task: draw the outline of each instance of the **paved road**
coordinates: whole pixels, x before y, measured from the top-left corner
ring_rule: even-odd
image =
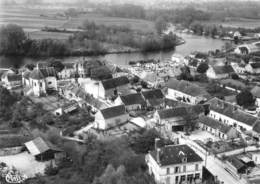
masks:
[[[220,181],[224,181],[224,184],[247,184],[247,182],[243,180],[238,179],[234,176],[225,170],[225,165],[215,158],[213,157],[215,156],[211,155],[207,157],[207,159],[206,168],[213,174],[218,176],[218,178]],[[191,146],[196,152],[197,153],[205,160],[206,157],[205,154],[198,149],[196,149],[197,145],[194,141],[185,139],[181,139],[180,141],[181,143],[185,143]],[[204,161],[204,165],[205,167],[205,163]]]

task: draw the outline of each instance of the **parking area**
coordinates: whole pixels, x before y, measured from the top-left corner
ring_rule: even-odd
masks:
[[[4,156],[0,156],[0,162],[4,162],[5,163],[10,167],[14,167],[23,174],[24,174],[28,177],[34,177],[35,175],[35,174],[39,173],[43,174],[46,166],[50,162],[40,162],[36,161],[34,157],[30,154],[27,152],[23,152],[15,155]]]

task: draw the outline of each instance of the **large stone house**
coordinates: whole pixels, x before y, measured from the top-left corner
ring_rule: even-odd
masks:
[[[231,74],[235,72],[232,66],[230,65],[225,65],[221,66],[209,66],[209,68],[206,73],[207,77],[210,79],[221,79],[228,78]]]
[[[200,124],[202,129],[207,131],[211,133],[217,137],[227,140],[228,139],[234,139],[239,137],[239,133],[235,128],[219,122],[219,121],[216,120],[207,116],[200,116],[198,121],[199,121]]]
[[[210,98],[210,95],[202,88],[198,86],[187,81],[182,80],[180,81],[175,79],[171,79],[166,83],[167,91],[167,98],[171,99],[176,100],[182,101],[189,104],[197,104],[201,102],[205,101]]]
[[[94,127],[101,130],[106,130],[110,128],[113,128],[127,122],[129,118],[129,116],[126,111],[126,109],[124,105],[118,105],[120,106],[115,106],[99,110],[95,115],[95,125]]]
[[[165,184],[178,184],[184,182],[191,184],[196,180],[202,180],[203,159],[191,148],[187,145],[169,145],[163,147],[155,146],[155,150],[149,152],[146,156],[146,162],[148,166],[148,170],[158,184],[164,183]]]
[[[234,105],[228,102],[222,100],[215,97],[216,98],[213,98],[207,102],[210,106],[210,110],[209,117],[210,117],[217,120],[222,123],[227,124],[225,125],[236,127],[238,131],[242,131],[246,130],[251,131],[254,125],[258,118],[246,112],[245,112],[236,105]]]
[[[152,89],[154,90],[145,91],[141,92],[146,102],[148,108],[152,108],[159,109],[163,107],[164,107],[165,103],[165,97],[161,90],[159,89]]]
[[[132,111],[139,110],[143,109],[146,105],[146,103],[142,95],[140,94],[142,93],[132,93],[134,94],[122,95],[118,96],[115,100],[115,104],[118,105],[122,105],[122,104],[126,106],[127,111]]]
[[[49,89],[50,90],[57,90],[57,75],[55,70],[53,67],[39,68],[37,65],[37,67],[33,69],[34,70],[30,72],[23,75],[23,83],[25,87],[25,94],[28,95],[32,94],[36,96],[46,95]]]

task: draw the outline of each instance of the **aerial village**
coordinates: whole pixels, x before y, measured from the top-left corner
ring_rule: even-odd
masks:
[[[260,51],[260,42],[252,42],[239,45],[227,53],[223,57],[218,54],[194,52],[187,56],[176,54],[167,60],[163,61],[154,60],[130,62],[128,66],[118,66],[105,61],[84,59],[84,57],[76,62],[65,62],[59,71],[43,62],[39,62],[33,67],[23,67],[16,71],[12,69],[7,70],[1,74],[1,85],[10,91],[27,97],[27,104],[41,104],[42,108],[56,117],[69,116],[83,110],[87,110],[92,118],[75,125],[62,124],[56,125],[49,124],[48,126],[55,126],[62,138],[84,144],[90,136],[95,136],[101,140],[112,140],[116,137],[126,136],[131,133],[143,129],[156,129],[162,138],[155,138],[153,148],[147,152],[144,158],[150,175],[154,177],[155,182],[165,184],[176,183],[203,183],[205,179],[212,178],[212,183],[233,184],[260,182],[260,122],[259,118],[260,106],[260,58],[254,54]],[[66,151],[51,143],[40,136],[32,138],[29,131],[25,129],[19,132],[23,138],[9,145],[2,144],[0,150],[0,160],[6,160],[0,166],[1,174],[8,183],[21,183],[37,173],[42,173],[47,164],[54,164],[66,156]],[[1,138],[19,134],[15,132],[1,132]],[[171,144],[162,144],[162,139],[169,140]],[[29,163],[29,169],[24,167]]]

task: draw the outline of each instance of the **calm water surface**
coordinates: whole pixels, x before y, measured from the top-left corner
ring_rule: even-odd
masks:
[[[183,34],[179,34],[186,42],[182,45],[176,47],[176,49],[171,51],[165,52],[160,52],[144,53],[146,54],[140,53],[133,53],[113,54],[109,54],[104,56],[86,57],[85,56],[86,59],[91,58],[106,60],[112,63],[119,65],[127,65],[129,61],[141,60],[150,59],[160,59],[161,61],[165,60],[170,59],[173,54],[176,53],[184,55],[184,56],[189,54],[194,51],[197,51],[206,52],[210,50],[220,49],[224,44],[225,43],[221,40],[220,40],[209,38],[193,35]],[[0,68],[6,68],[13,67],[17,68],[24,65],[25,64],[39,62],[43,62],[47,60],[43,59],[37,59],[18,57],[0,57]],[[65,62],[71,62],[76,61],[82,59],[82,57],[67,57],[61,59]]]

